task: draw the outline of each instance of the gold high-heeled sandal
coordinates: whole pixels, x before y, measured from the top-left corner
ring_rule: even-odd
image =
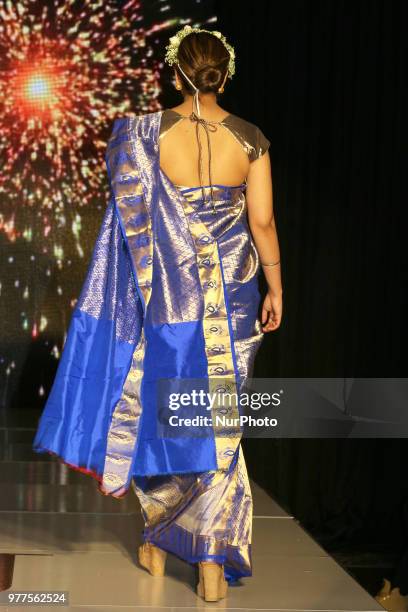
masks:
[[[168,553],[149,542],[146,542],[140,546],[139,545],[138,554],[139,563],[149,571],[152,576],[163,576],[165,571],[165,565],[167,554]]]
[[[197,594],[205,599],[205,601],[217,601],[225,597],[227,593],[228,583],[225,579],[224,574],[224,566],[213,562],[205,562],[198,562],[199,572],[199,581],[197,585]]]

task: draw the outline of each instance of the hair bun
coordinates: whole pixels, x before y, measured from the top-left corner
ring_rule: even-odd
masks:
[[[177,58],[180,66],[187,76],[189,78],[185,79],[180,71],[179,72],[184,91],[193,95],[196,89],[187,81],[190,79],[196,88],[203,93],[211,92],[217,94],[219,89],[227,75],[229,66],[230,56],[229,52],[219,37],[205,31],[203,32],[191,33],[183,38],[178,48]]]
[[[204,92],[217,91],[221,84],[222,80],[223,74],[220,69],[213,66],[209,66],[207,65],[197,70],[195,75],[194,82],[200,91]]]

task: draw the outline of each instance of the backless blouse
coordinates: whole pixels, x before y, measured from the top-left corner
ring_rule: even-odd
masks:
[[[250,162],[252,162],[262,156],[268,149],[270,145],[270,140],[266,137],[258,126],[236,115],[231,113],[222,120],[214,123],[221,124],[227,128],[243,147],[247,154]],[[188,115],[183,115],[171,109],[164,109],[162,119],[160,126],[160,139],[175,125],[181,120],[188,117]],[[192,188],[191,186],[175,185],[180,189],[185,191]],[[200,187],[211,187],[209,185]]]

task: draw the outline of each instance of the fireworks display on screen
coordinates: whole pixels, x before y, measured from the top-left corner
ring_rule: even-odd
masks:
[[[2,324],[2,343],[0,357],[1,405],[41,405],[54,375],[72,311],[83,281],[93,245],[109,195],[104,155],[114,118],[125,114],[149,112],[162,109],[164,47],[172,34],[186,23],[203,27],[215,26],[211,2],[117,1],[72,1],[44,2],[33,0],[14,2],[0,0],[0,244],[2,255],[0,286]]]

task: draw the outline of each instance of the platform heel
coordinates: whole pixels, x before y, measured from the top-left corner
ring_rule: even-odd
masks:
[[[224,574],[224,566],[213,562],[198,562],[199,572],[199,581],[197,585],[197,594],[201,597],[205,599],[205,601],[217,601],[225,597],[227,593],[228,583],[225,579]]]
[[[140,546],[138,550],[138,556],[139,562],[143,567],[149,571],[152,576],[163,576],[165,572],[165,567],[167,552],[161,549],[149,542],[146,542]]]

